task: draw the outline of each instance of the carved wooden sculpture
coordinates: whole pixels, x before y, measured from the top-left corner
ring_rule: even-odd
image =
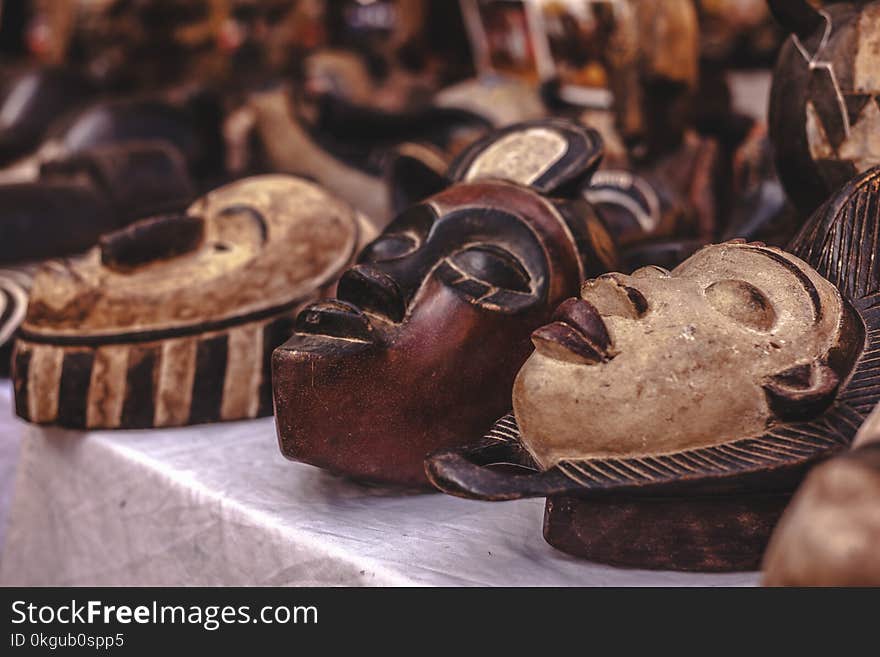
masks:
[[[558,308],[553,322],[532,334],[536,350],[519,373],[513,392],[514,414],[501,419],[483,441],[469,448],[440,452],[426,462],[430,481],[448,493],[490,501],[548,495],[544,532],[549,543],[567,552],[602,562],[635,567],[716,570],[755,568],[774,524],[807,467],[848,446],[862,421],[880,399],[877,383],[880,269],[875,258],[880,227],[880,171],[879,167],[854,180],[818,211],[785,250],[737,241],[706,247],[671,272],[649,267],[628,276],[610,274],[584,284],[580,299],[569,299]]]
[[[394,113],[375,110],[327,95],[321,101],[320,120],[311,124],[304,118],[308,110],[286,90],[280,89],[253,94],[250,103],[258,132],[272,166],[286,172],[313,178],[364,212],[381,228],[392,218],[394,208],[388,194],[384,165],[394,149],[403,143],[416,141],[433,145],[446,157],[454,154],[499,123],[536,118],[542,114],[537,93],[518,83],[486,80],[473,82],[440,93],[436,103],[415,111]],[[504,103],[516,109],[506,112],[497,110]],[[325,130],[315,129],[317,123],[324,123]]]
[[[584,197],[596,208],[620,248],[621,261],[629,271],[647,264],[674,266],[701,245],[709,242],[716,228],[717,218],[716,188],[720,171],[720,155],[717,142],[688,132],[676,151],[648,164],[600,168],[583,191]]]
[[[715,192],[720,171],[720,154],[716,142],[689,133],[676,151],[648,165],[635,166],[625,157],[612,163],[603,162],[580,192],[596,211],[619,248],[621,264],[628,272],[645,264],[658,264],[673,267],[702,245],[710,241],[716,227],[717,200]],[[392,205],[396,213],[449,185],[446,159],[441,152],[424,145],[408,143],[398,147],[389,155],[386,172]],[[612,127],[604,124],[599,131],[604,145],[617,134]]]
[[[770,132],[776,151],[777,168],[787,194],[803,214],[809,213],[852,177],[880,162],[880,50],[880,2],[828,3],[818,10],[806,0],[770,0],[769,4],[777,18],[792,34],[781,51],[774,75],[769,117]]]
[[[516,126],[494,133],[467,149],[451,166],[448,177],[457,183],[400,214],[360,255],[357,265],[341,276],[337,298],[314,303],[298,315],[295,335],[273,354],[273,382],[280,449],[288,457],[359,478],[410,485],[426,485],[422,459],[431,449],[453,445],[490,427],[493,414],[506,406],[512,379],[529,352],[528,334],[546,320],[555,305],[577,288],[580,275],[605,271],[615,260],[609,237],[588,206],[578,200],[551,200],[553,195],[574,195],[598,163],[602,149],[596,133],[565,121],[539,121]]]
[[[185,207],[195,197],[195,186],[190,177],[186,162],[178,149],[163,140],[131,141],[81,150],[72,156],[45,162],[36,181],[0,185],[0,233],[4,238],[0,243],[0,265],[23,262],[30,262],[79,253],[94,245],[100,236],[145,216]]]
[[[560,99],[596,109],[602,107],[613,109],[617,128],[635,159],[652,159],[676,149],[681,140],[690,117],[689,102],[697,86],[699,55],[699,28],[693,0],[582,0],[576,8],[550,0],[536,0],[534,14],[539,14],[540,34],[535,35],[537,63],[542,78],[555,77]]]
[[[35,278],[28,312],[16,342],[13,360],[16,412],[27,421],[79,428],[140,428],[248,418],[272,413],[269,359],[272,349],[288,337],[296,311],[306,302],[331,289],[365,237],[369,237],[352,209],[314,184],[288,176],[271,175],[245,179],[217,189],[193,203],[185,214],[154,217],[105,236],[99,246],[80,259],[50,262]]]
[[[770,586],[880,586],[880,512],[880,406],[878,406],[861,427],[853,443],[852,451],[823,463],[810,472],[775,530],[763,560],[764,584]]]

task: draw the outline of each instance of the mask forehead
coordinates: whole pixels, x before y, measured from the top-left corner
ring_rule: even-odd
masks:
[[[814,333],[827,335],[834,332],[841,320],[842,302],[839,291],[799,258],[779,250],[756,245],[730,243],[706,247],[681,264],[672,272],[673,276],[694,280],[704,290],[713,284],[723,280],[743,281],[757,289],[772,305],[778,320],[775,330],[779,332]]]
[[[253,213],[261,215],[265,230],[265,241],[271,244],[284,239],[293,232],[310,228],[322,218],[320,210],[331,198],[322,188],[306,180],[283,175],[266,175],[241,180],[210,192],[190,206],[188,213],[202,216],[206,219],[208,230],[217,230],[231,214],[230,209],[247,208]]]

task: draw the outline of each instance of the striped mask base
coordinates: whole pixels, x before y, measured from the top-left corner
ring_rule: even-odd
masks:
[[[293,311],[213,332],[149,342],[136,342],[95,346],[65,345],[17,340],[13,356],[16,414],[27,421],[83,429],[133,429],[176,426],[260,417],[272,414],[270,359],[272,350],[292,334]]]

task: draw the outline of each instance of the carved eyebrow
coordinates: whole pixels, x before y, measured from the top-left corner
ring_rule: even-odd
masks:
[[[807,293],[811,301],[813,308],[813,320],[814,324],[819,322],[823,315],[823,310],[820,297],[817,289],[811,279],[794,263],[777,252],[759,247],[745,245],[741,247],[750,251],[761,254],[769,258],[775,262],[783,266],[795,275]]]
[[[266,242],[268,238],[268,228],[266,219],[262,213],[256,208],[248,204],[241,203],[237,204],[232,204],[224,207],[217,213],[217,217],[221,218],[237,214],[245,214],[250,215],[259,228],[262,242]]]

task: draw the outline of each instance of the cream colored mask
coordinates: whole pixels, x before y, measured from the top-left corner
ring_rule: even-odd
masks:
[[[768,247],[739,243],[707,246],[671,272],[653,266],[641,269],[628,276],[612,273],[584,283],[580,299],[571,299],[558,309],[555,322],[534,333],[535,352],[522,368],[514,385],[513,404],[524,445],[544,469],[564,461],[606,457],[642,457],[716,445],[740,438],[758,436],[779,421],[824,408],[832,399],[841,379],[828,362],[851,321],[839,291],[799,258]]]
[[[314,183],[290,176],[266,175],[243,179],[214,190],[194,202],[185,213],[149,218],[103,237],[99,245],[81,257],[47,263],[35,278],[26,317],[16,340],[13,361],[16,413],[29,422],[92,429],[167,427],[269,415],[272,411],[269,359],[272,349],[289,337],[294,317],[302,305],[335,289],[335,281],[371,233],[354,209]]]

